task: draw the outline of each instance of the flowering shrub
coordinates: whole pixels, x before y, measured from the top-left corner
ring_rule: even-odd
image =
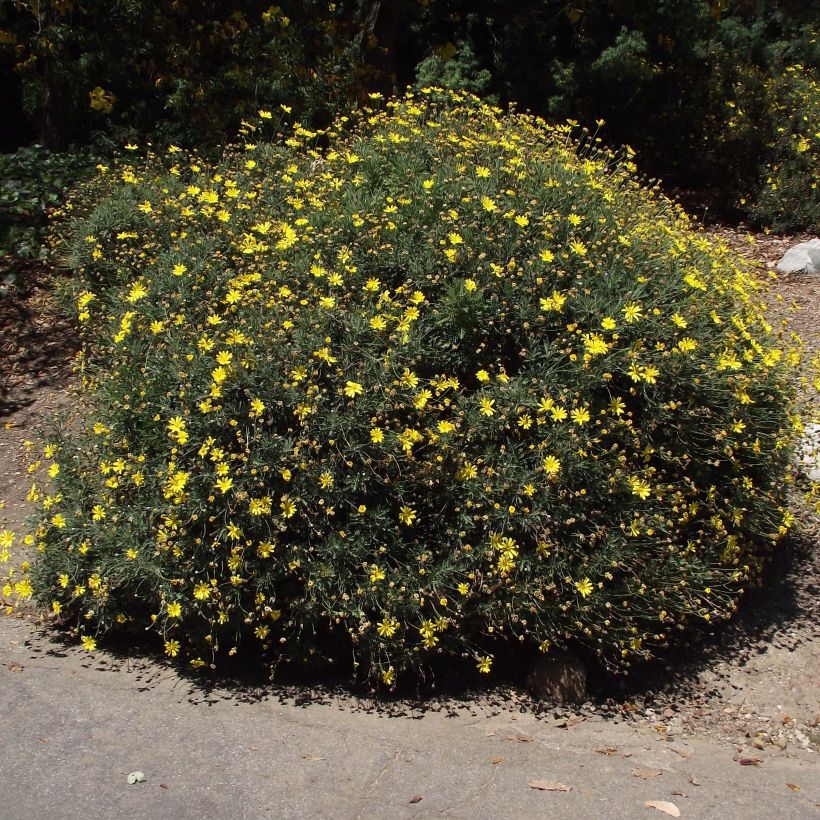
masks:
[[[810,230],[820,224],[820,192],[817,187],[820,174],[820,84],[813,74],[800,65],[792,65],[779,77],[767,80],[766,90],[771,109],[772,137],[767,146],[767,160],[760,185],[749,210],[755,219],[778,230],[805,228]]]
[[[81,282],[75,297],[85,345],[80,363],[88,404],[81,430],[54,437],[45,455],[52,486],[37,482],[30,495],[40,504],[32,582],[36,594],[94,650],[98,636],[119,630],[153,629],[170,657],[183,656],[196,668],[241,651],[275,660],[353,654],[359,674],[391,685],[402,670],[417,668],[437,653],[465,654],[487,672],[499,638],[541,647],[582,643],[615,667],[648,653],[688,622],[726,617],[769,548],[791,523],[784,501],[791,441],[800,421],[791,409],[793,354],[780,348],[757,303],[762,285],[731,253],[704,240],[676,207],[635,180],[632,165],[591,147],[580,151],[569,130],[436,90],[357,112],[319,134],[297,126],[281,146],[252,131],[215,166],[180,151],[101,170],[92,208],[87,195],[66,208],[74,216],[72,261]]]

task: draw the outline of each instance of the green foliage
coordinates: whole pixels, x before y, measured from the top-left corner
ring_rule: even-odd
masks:
[[[0,3],[0,68],[14,66],[7,84],[16,86],[41,143],[60,148],[74,139],[119,147],[126,141],[181,144],[206,149],[220,144],[260,108],[289,111],[289,119],[319,127],[372,91],[392,93],[409,85],[464,89],[492,101],[505,100],[559,122],[569,117],[589,126],[598,121],[606,143],[634,147],[642,174],[662,178],[669,187],[703,194],[721,214],[747,215],[766,223],[812,228],[812,212],[802,204],[818,200],[805,174],[785,170],[807,158],[787,159],[776,138],[781,119],[778,97],[797,91],[787,67],[802,64],[807,84],[820,65],[816,20],[809,4],[779,0],[745,0],[730,5],[714,0],[572,0],[537,0],[523,4],[502,0],[378,3],[373,0],[217,2],[213,0],[87,0],[42,0],[36,3]],[[747,128],[731,130],[730,101],[756,117]],[[789,175],[775,190],[759,183],[767,165]],[[813,98],[804,96],[800,105],[808,109]],[[787,202],[775,203],[788,190]]]
[[[491,73],[486,69],[481,68],[469,43],[463,42],[456,47],[450,44],[439,52],[428,57],[417,65],[415,87],[419,89],[434,86],[456,91],[466,91],[486,98],[491,102],[498,101],[487,93],[491,82]]]
[[[44,255],[43,243],[48,213],[60,205],[71,187],[93,172],[93,159],[87,151],[74,151],[66,153],[55,153],[36,145],[20,149],[13,154],[0,154],[0,258],[4,263],[3,277],[0,288],[4,289],[16,282],[15,263],[22,261],[41,260]]]
[[[634,147],[642,173],[663,179],[668,187],[704,193],[719,213],[737,215],[739,209],[765,223],[812,229],[817,223],[802,203],[818,201],[809,174],[790,174],[789,201],[778,208],[767,202],[779,193],[761,192],[767,203],[756,205],[762,168],[785,162],[774,138],[784,117],[778,98],[795,82],[787,67],[802,63],[806,77],[816,76],[820,61],[815,18],[805,4],[762,1],[728,5],[704,0],[655,2],[596,0],[569,3],[557,0],[513,4],[496,0],[460,5],[462,13],[454,14],[451,4],[428,4],[415,28],[419,50],[428,53],[451,41],[470,44],[478,70],[485,69],[492,75],[488,90],[527,109],[557,119],[572,118],[588,125],[603,120],[602,136],[610,144]],[[742,104],[756,116],[742,133],[730,129],[733,116],[726,103]],[[814,98],[804,84],[801,108],[810,109]]]
[[[820,192],[817,187],[820,176],[820,82],[799,65],[789,67],[780,77],[768,79],[765,86],[766,95],[770,108],[770,137],[765,154],[767,158],[757,192],[751,197],[750,214],[759,222],[779,231],[787,231],[800,228],[815,229],[820,223]]]
[[[84,332],[82,371],[87,405],[79,431],[58,430],[45,453],[50,490],[38,479],[30,497],[40,501],[32,582],[37,596],[93,648],[97,637],[118,631],[154,631],[169,654],[203,667],[239,651],[275,661],[354,657],[358,674],[392,684],[403,669],[419,669],[438,654],[471,656],[487,672],[498,640],[540,647],[580,642],[617,668],[663,644],[688,623],[728,616],[770,547],[791,523],[784,501],[793,424],[790,364],[756,304],[762,284],[730,254],[695,233],[683,213],[633,179],[634,167],[602,151],[578,148],[567,128],[490,108],[467,95],[453,95],[439,107],[435,91],[355,113],[320,134],[297,126],[283,145],[266,143],[258,131],[214,165],[182,152],[133,160],[101,174],[93,189],[95,209],[81,198],[72,202],[77,315]]]
[[[122,140],[151,130],[153,139],[191,145],[224,143],[225,133],[235,133],[243,117],[253,115],[259,107],[289,106],[298,118],[329,120],[355,80],[350,4],[318,2],[259,2],[227,3],[204,0],[148,2],[141,0],[77,3],[52,0],[43,3],[0,6],[1,45],[13,49],[26,112],[39,122],[40,138],[60,145],[75,137],[86,139],[94,133]]]

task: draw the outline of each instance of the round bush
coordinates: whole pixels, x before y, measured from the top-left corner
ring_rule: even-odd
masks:
[[[734,258],[699,235],[679,209],[635,180],[632,166],[537,119],[488,107],[472,97],[428,91],[351,115],[319,135],[297,126],[283,144],[264,143],[257,125],[215,165],[175,151],[101,171],[96,208],[76,201],[72,262],[84,284],[75,295],[85,341],[81,366],[88,404],[82,429],[51,441],[53,489],[43,500],[32,579],[37,594],[94,647],[95,637],[116,630],[155,630],[168,653],[201,667],[238,651],[270,660],[352,656],[358,673],[387,684],[441,652],[471,657],[486,672],[500,640],[541,648],[581,643],[616,668],[664,643],[686,622],[727,616],[768,549],[791,521],[783,500],[792,435],[790,354],[780,349],[756,302],[762,284]]]

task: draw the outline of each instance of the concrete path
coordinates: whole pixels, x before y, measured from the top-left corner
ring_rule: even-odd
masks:
[[[5,820],[117,819],[258,818],[466,818],[659,818],[670,816],[644,804],[654,800],[675,804],[683,818],[820,818],[820,756],[808,750],[760,752],[757,765],[740,765],[736,747],[698,736],[669,741],[653,729],[591,715],[579,720],[531,714],[510,691],[480,697],[476,702],[432,702],[424,706],[391,703],[385,706],[316,690],[272,689],[263,693],[226,689],[206,691],[156,660],[123,661],[101,651],[92,655],[56,642],[25,620],[0,617],[0,712],[4,734],[0,750],[0,819]],[[528,785],[539,780],[569,786],[571,791],[539,790]],[[128,786],[128,773],[143,771],[144,782]]]

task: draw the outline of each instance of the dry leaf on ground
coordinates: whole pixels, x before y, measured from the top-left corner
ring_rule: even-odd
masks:
[[[645,801],[644,806],[648,808],[653,808],[670,816],[678,818],[681,817],[681,813],[677,806],[669,801],[658,800]]]
[[[630,770],[633,777],[644,779],[648,779],[656,777],[662,774],[661,770],[637,767]]]
[[[539,780],[529,782],[528,786],[533,789],[540,790],[549,791],[568,792],[572,790],[571,786],[558,782]]]

